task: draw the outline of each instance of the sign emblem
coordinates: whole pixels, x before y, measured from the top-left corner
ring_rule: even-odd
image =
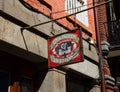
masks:
[[[61,34],[57,36],[49,38],[48,41],[48,63],[50,68],[59,66],[68,64],[78,62],[83,60],[83,54],[82,47],[81,34],[80,30],[75,30],[73,31],[72,31],[68,33]]]

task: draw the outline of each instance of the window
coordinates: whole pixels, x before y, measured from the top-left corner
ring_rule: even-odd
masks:
[[[10,78],[9,73],[5,72],[4,72],[0,72],[0,92],[8,92],[9,84],[9,76]]]
[[[81,0],[80,1],[78,0],[65,0],[65,11],[66,9],[68,13],[71,14],[77,12],[81,10],[87,9],[87,0],[83,0],[84,4],[82,5],[81,1],[80,3]],[[89,26],[88,21],[88,12],[86,11],[83,12],[78,14],[76,14],[76,19],[83,23],[84,25]]]
[[[24,78],[23,77],[20,83],[21,85],[21,92],[33,92],[33,84],[32,79]]]
[[[89,92],[90,90],[90,84],[91,86],[90,82],[91,83],[90,79],[85,78],[80,76],[81,75],[77,75],[72,73],[67,73],[66,76],[66,92]]]

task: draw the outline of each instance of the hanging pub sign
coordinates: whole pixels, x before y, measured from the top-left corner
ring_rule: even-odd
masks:
[[[57,67],[58,66],[70,64],[79,62],[83,60],[83,53],[82,42],[81,38],[82,39],[80,30],[73,30],[73,31],[65,33],[52,37],[48,39],[48,64],[49,68]]]

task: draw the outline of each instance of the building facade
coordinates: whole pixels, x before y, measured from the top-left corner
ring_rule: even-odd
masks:
[[[108,3],[100,7],[96,8],[95,9],[96,13],[96,17],[97,31],[98,29],[100,40],[99,38],[100,43],[105,44],[107,43],[108,47],[108,51],[107,48],[105,52],[107,52],[105,57],[103,57],[103,62],[107,62],[103,64],[107,67],[103,69],[105,75],[109,75],[109,78],[104,77],[106,82],[105,88],[104,86],[105,91],[110,92],[119,92],[120,87],[119,84],[119,56],[120,56],[119,51],[119,43],[120,45],[119,38],[119,10],[120,8],[117,6],[119,6],[119,2],[115,1],[117,0],[113,0]],[[105,0],[98,0],[98,2],[101,1],[101,2]],[[108,82],[108,79],[110,83],[106,83]]]
[[[110,51],[108,55],[108,59],[109,65],[111,71],[111,75],[115,78],[115,85],[114,89],[115,87],[115,92],[120,92],[120,82],[119,84],[120,80],[119,66],[120,64],[119,65],[120,55],[120,51],[119,53],[120,49],[120,43],[119,39],[120,41],[120,35],[119,37],[120,30],[119,32],[120,28],[120,17],[119,12],[120,14],[120,9],[119,4],[120,6],[120,1],[118,2],[115,0],[113,0],[112,3],[108,4],[107,5],[106,10],[107,8],[107,20],[109,20],[105,23],[108,27],[108,38],[107,36],[108,41],[110,44]]]
[[[94,10],[92,9],[88,11],[77,14],[57,20],[53,20],[55,19],[72,14],[81,10],[86,9],[92,6],[93,4],[92,0],[75,1],[71,0],[40,0],[1,0],[0,3],[0,62],[0,87],[1,92],[58,92],[100,92],[99,80],[100,78],[99,61],[98,52],[95,46],[89,42],[90,38],[96,39],[95,33]],[[81,62],[50,69],[48,67],[48,46],[47,42],[48,38],[65,32],[68,32],[76,28],[81,30],[82,32],[83,51],[84,55],[84,60]],[[32,26],[38,24],[40,26]]]

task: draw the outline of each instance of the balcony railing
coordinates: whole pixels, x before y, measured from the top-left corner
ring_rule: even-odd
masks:
[[[120,20],[113,20],[115,21],[111,21],[104,24],[107,24],[108,28],[108,42],[109,42],[111,46],[116,46],[120,45]]]

